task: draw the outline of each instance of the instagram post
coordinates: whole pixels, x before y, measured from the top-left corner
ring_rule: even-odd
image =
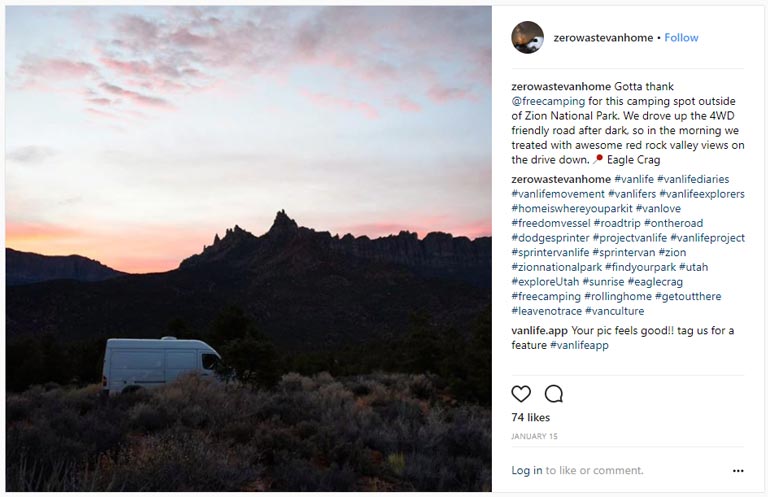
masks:
[[[526,496],[641,495],[768,496],[766,450],[766,224],[768,181],[766,174],[766,0],[678,2],[529,2],[300,4],[6,3],[2,9],[4,149],[3,426],[5,492],[181,493],[468,494],[477,492]]]

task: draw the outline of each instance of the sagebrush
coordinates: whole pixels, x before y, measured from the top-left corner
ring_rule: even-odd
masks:
[[[7,489],[11,491],[341,491],[345,490],[406,491],[490,491],[491,473],[491,420],[489,407],[458,404],[436,378],[428,375],[383,374],[336,378],[326,373],[309,377],[289,372],[269,391],[218,384],[191,375],[162,388],[100,399],[98,385],[80,389],[36,387],[7,397]]]

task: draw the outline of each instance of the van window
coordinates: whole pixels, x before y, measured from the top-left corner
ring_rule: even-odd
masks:
[[[161,351],[113,351],[111,357],[111,367],[117,369],[161,369],[163,366],[163,356]]]
[[[196,359],[194,351],[174,351],[166,353],[166,369],[196,369]]]
[[[202,354],[202,360],[203,368],[209,370],[214,368],[217,363],[219,359],[216,355],[212,354]]]

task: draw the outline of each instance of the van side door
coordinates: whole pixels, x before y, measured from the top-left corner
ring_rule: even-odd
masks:
[[[166,366],[165,373],[165,378],[166,382],[170,382],[174,380],[180,375],[190,372],[197,371],[197,355],[195,350],[189,349],[182,349],[180,350],[166,350],[165,353]]]
[[[109,391],[119,392],[129,385],[138,385],[144,387],[156,386],[165,382],[163,371],[163,355],[161,350],[127,349],[111,350],[109,378]]]

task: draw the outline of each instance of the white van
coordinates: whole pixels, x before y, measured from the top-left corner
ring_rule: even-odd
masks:
[[[153,388],[169,383],[184,373],[196,372],[203,376],[214,376],[214,368],[220,360],[220,355],[210,346],[201,340],[179,340],[174,337],[164,337],[160,339],[108,339],[104,359],[102,386],[104,395],[112,395],[141,388]]]

